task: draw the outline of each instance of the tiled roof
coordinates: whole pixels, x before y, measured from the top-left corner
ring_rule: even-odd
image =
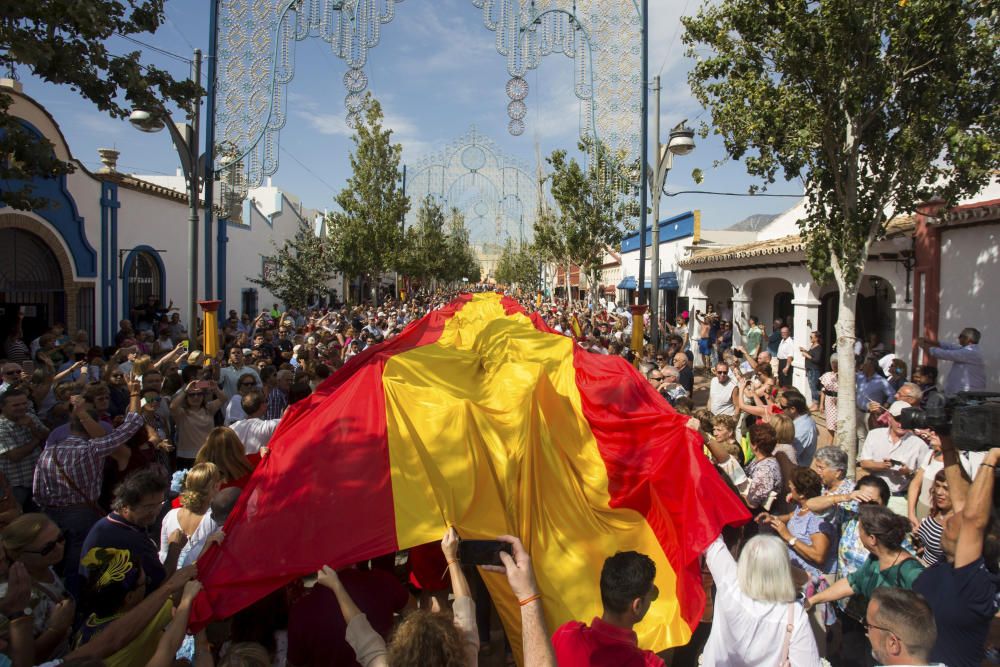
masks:
[[[784,237],[733,246],[702,252],[696,252],[690,257],[679,262],[680,266],[687,268],[711,263],[804,252],[805,244],[800,235],[790,235]],[[915,217],[907,215],[897,217],[890,221],[886,230],[886,236],[892,236],[912,230],[915,226]]]

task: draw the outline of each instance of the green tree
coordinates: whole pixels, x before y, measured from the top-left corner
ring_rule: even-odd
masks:
[[[537,254],[529,244],[515,244],[513,240],[508,238],[501,252],[496,269],[496,280],[500,283],[515,286],[525,292],[534,292],[537,288],[540,277]]]
[[[474,283],[479,281],[481,276],[481,270],[478,257],[470,243],[468,230],[465,225],[465,217],[459,209],[452,207],[449,214],[448,229],[446,240],[447,248],[444,269],[441,278],[450,284],[459,284],[463,278]]]
[[[568,158],[565,150],[556,150],[546,159],[553,170],[550,175],[552,196],[560,208],[558,223],[552,228],[536,228],[536,243],[544,256],[553,257],[561,253],[566,267],[566,290],[570,295],[569,274],[570,266],[576,264],[589,278],[591,303],[596,302],[596,292],[604,254],[608,247],[620,244],[631,215],[638,213],[633,199],[624,184],[628,181],[614,176],[626,171],[622,156],[613,154],[601,143],[594,149],[584,141],[578,146],[579,150],[590,154],[589,164],[584,168],[573,158]]]
[[[281,247],[275,246],[276,253],[264,258],[264,263],[271,268],[266,274],[259,277],[246,277],[249,281],[270,291],[286,307],[301,309],[314,302],[317,295],[326,292],[330,281],[334,278],[337,269],[335,259],[326,239],[316,235],[311,228],[303,224],[294,237],[285,241]]]
[[[119,56],[110,54],[104,42],[114,35],[130,35],[155,32],[165,19],[161,0],[7,0],[0,15],[0,65],[4,70],[20,65],[44,81],[68,86],[112,117],[125,118],[134,106],[155,109],[171,102],[187,109],[201,92],[196,82],[174,80],[168,72],[142,63],[138,51]],[[0,154],[8,157],[0,162],[0,179],[6,183],[0,191],[0,203],[22,210],[45,207],[48,202],[33,195],[28,181],[38,177],[55,177],[72,172],[72,166],[55,158],[51,142],[37,137],[9,113],[12,97],[0,91]]]
[[[560,266],[567,267],[566,277],[567,275],[566,288],[569,295],[568,267],[572,263],[567,248],[565,230],[553,212],[547,208],[541,208],[533,227],[534,249],[540,260],[550,268]],[[555,280],[556,271],[552,269],[550,273]],[[554,293],[555,284],[550,287]]]
[[[749,173],[771,184],[780,173],[787,179],[801,178],[806,188],[807,212],[799,227],[807,243],[810,270],[818,283],[833,277],[841,293],[837,334],[840,384],[837,442],[849,452],[852,469],[856,458],[854,361],[855,311],[858,287],[872,243],[882,237],[891,212],[906,213],[933,194],[948,200],[980,190],[998,164],[1000,60],[997,55],[1000,15],[995,4],[973,0],[825,0],[821,2],[758,2],[754,0],[722,0],[683,20],[689,54],[698,60],[688,79],[695,95],[712,113],[712,122],[732,159],[743,159]]]
[[[365,99],[360,121],[352,138],[355,148],[350,157],[352,172],[345,188],[334,198],[341,210],[328,214],[327,221],[331,242],[338,267],[348,276],[361,276],[374,286],[382,274],[397,264],[397,254],[403,242],[402,220],[409,208],[409,200],[400,188],[401,173],[399,168],[402,148],[400,144],[391,144],[392,130],[383,128],[383,116],[380,104],[369,93]],[[373,287],[373,300],[378,298]]]
[[[445,218],[443,208],[432,198],[428,196],[421,201],[417,214],[417,222],[405,231],[403,242],[396,257],[395,267],[398,272],[419,280],[426,285],[435,280],[443,278],[447,268],[449,245],[445,230]]]

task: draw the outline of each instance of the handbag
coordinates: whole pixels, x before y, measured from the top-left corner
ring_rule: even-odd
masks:
[[[779,660],[778,667],[792,667],[789,657],[791,639],[794,627],[793,621],[794,607],[793,603],[787,604],[787,624],[782,645],[781,656]]]

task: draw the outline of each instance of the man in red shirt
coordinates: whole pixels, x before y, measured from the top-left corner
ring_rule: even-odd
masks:
[[[664,662],[651,651],[639,649],[633,626],[642,620],[659,593],[654,583],[656,571],[654,562],[647,556],[633,551],[617,553],[605,561],[600,580],[603,615],[593,619],[589,627],[582,622],[572,621],[561,626],[552,637],[558,665],[563,666],[612,667],[664,667]]]

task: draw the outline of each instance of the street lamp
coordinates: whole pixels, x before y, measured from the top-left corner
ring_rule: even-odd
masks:
[[[656,93],[656,148],[657,162],[655,166],[647,168],[652,172],[653,177],[650,184],[653,214],[652,244],[651,297],[650,338],[655,350],[659,350],[659,257],[659,209],[662,192],[667,174],[672,167],[673,157],[687,155],[695,148],[694,131],[685,125],[686,118],[671,130],[667,145],[660,144],[660,77],[656,76],[654,87]],[[645,246],[645,232],[643,228],[640,239],[640,247]],[[643,285],[639,284],[639,289],[643,290]]]
[[[190,349],[198,349],[197,327],[198,317],[198,252],[199,196],[202,178],[199,169],[199,142],[201,97],[193,101],[193,107],[189,115],[189,123],[175,123],[166,109],[152,110],[134,110],[128,119],[134,127],[142,132],[155,133],[166,127],[179,156],[183,174],[187,182],[187,189],[189,214],[188,223],[189,245],[188,253],[189,267],[189,297],[187,306]],[[195,83],[201,81],[201,51],[195,48],[193,62]]]

